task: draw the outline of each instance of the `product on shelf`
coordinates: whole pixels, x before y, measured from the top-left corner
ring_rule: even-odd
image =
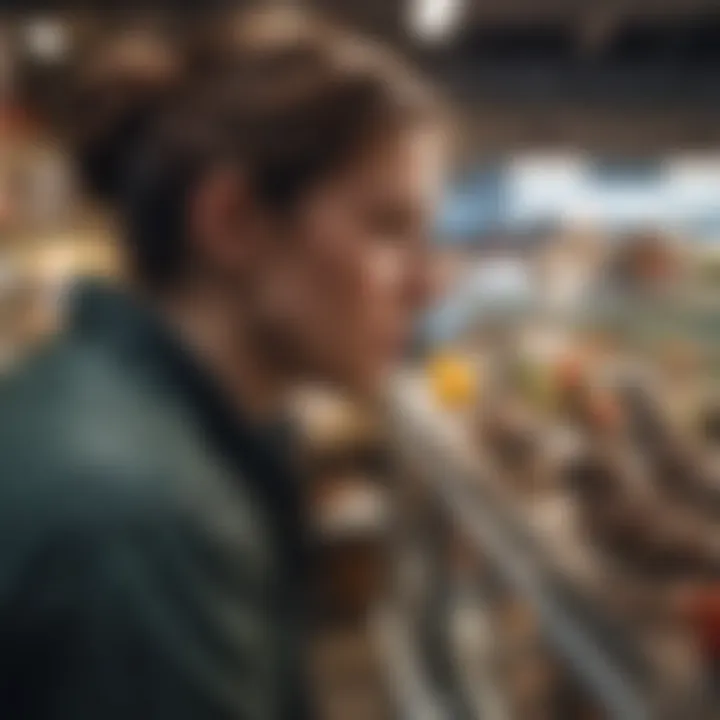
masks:
[[[470,360],[457,353],[445,352],[433,358],[430,362],[428,368],[428,375],[434,397],[443,407],[450,409],[458,409],[470,407],[476,400],[479,387],[478,370]]]

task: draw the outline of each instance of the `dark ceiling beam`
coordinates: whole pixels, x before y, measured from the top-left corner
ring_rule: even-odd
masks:
[[[606,0],[602,1],[584,0],[468,0],[466,14],[469,20],[475,22],[486,22],[500,19],[527,22],[534,20],[546,20],[581,17],[589,13],[594,13],[599,8],[625,16],[648,15],[689,14],[704,11],[708,12],[719,11],[718,4],[715,0]]]
[[[490,154],[532,149],[565,150],[584,150],[618,154],[648,155],[669,150],[705,150],[709,147],[720,148],[720,110],[708,111],[679,110],[665,113],[641,112],[623,112],[608,108],[602,110],[571,107],[552,107],[538,108],[519,105],[478,105],[466,109],[463,135],[467,148],[479,153]]]

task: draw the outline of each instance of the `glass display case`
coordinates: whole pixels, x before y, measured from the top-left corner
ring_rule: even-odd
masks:
[[[593,533],[587,506],[569,489],[570,475],[551,480],[579,451],[581,438],[572,429],[547,422],[539,430],[544,457],[529,458],[522,436],[515,439],[505,457],[499,451],[501,442],[484,432],[488,401],[480,414],[475,406],[462,412],[440,409],[425,376],[408,375],[395,382],[390,411],[399,482],[392,582],[381,614],[386,660],[392,671],[400,717],[416,717],[411,702],[434,708],[433,718],[551,718],[709,718],[718,716],[715,653],[707,651],[714,631],[687,614],[687,600],[698,587],[716,587],[713,549],[691,570],[690,557],[696,548],[681,536],[671,538],[687,557],[684,571],[674,566],[670,547],[651,547],[645,551],[653,560],[644,563],[623,557],[623,549],[604,543]]]

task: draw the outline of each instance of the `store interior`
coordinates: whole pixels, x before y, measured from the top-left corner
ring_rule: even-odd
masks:
[[[304,441],[301,459],[313,536],[313,641],[309,667],[323,717],[329,720],[404,719],[565,720],[720,717],[720,84],[720,4],[711,0],[621,0],[612,4],[535,0],[363,0],[307,0],[304,4],[390,43],[424,68],[451,102],[458,127],[458,149],[432,240],[438,295],[417,325],[417,339],[378,408],[324,388],[302,388],[295,403]],[[122,275],[112,218],[85,197],[69,160],[67,107],[73,73],[87,46],[125,31],[191,33],[206,17],[247,3],[129,2],[112,8],[91,0],[62,0],[48,8],[32,0],[0,14],[0,369],[9,370],[62,324],[63,299],[78,275]]]

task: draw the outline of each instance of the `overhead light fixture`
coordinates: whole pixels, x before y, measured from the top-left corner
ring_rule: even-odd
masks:
[[[34,58],[43,62],[50,63],[59,61],[66,55],[69,47],[69,33],[66,24],[60,20],[49,18],[38,18],[28,22],[25,28],[25,42],[27,50]]]
[[[450,37],[457,28],[466,0],[409,0],[408,17],[409,30],[412,36],[426,42],[440,42]]]

